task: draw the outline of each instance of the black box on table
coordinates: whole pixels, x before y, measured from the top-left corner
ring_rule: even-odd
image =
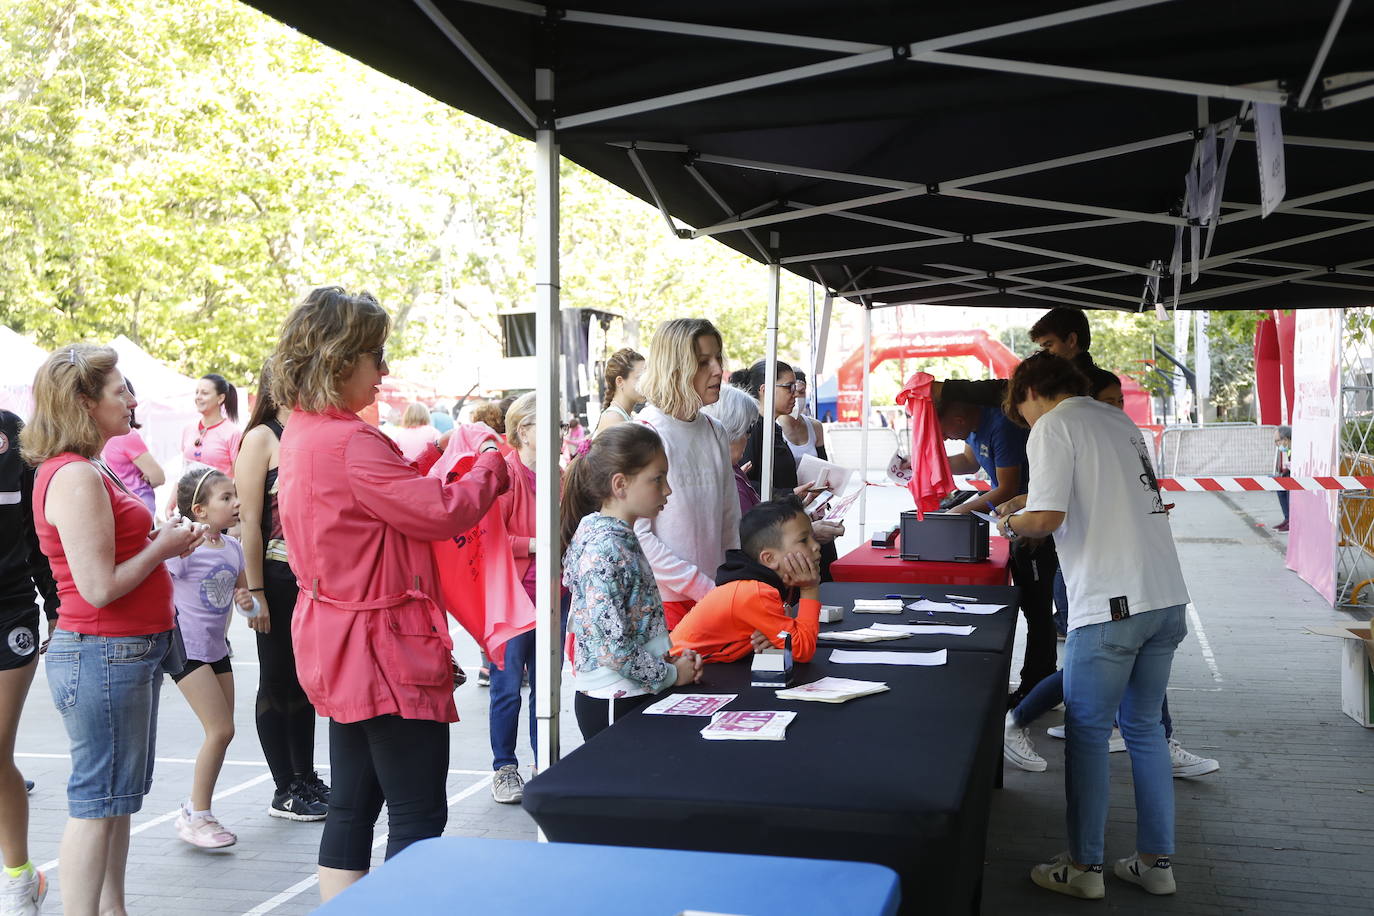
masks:
[[[903,511],[900,517],[900,556],[906,560],[949,562],[977,562],[989,559],[989,522],[972,514],[958,514],[947,512],[926,512],[922,521],[914,510]]]

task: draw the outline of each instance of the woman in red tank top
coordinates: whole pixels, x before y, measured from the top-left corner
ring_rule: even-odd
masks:
[[[33,388],[35,412],[21,439],[23,458],[37,468],[34,495],[34,523],[42,550],[49,559],[61,599],[58,621],[46,655],[47,681],[72,743],[72,774],[68,784],[69,817],[60,848],[63,908],[68,915],[124,911],[123,891],[131,814],[139,810],[151,783],[157,701],[174,623],[170,577],[162,561],[191,552],[204,538],[205,526],[178,521],[151,533],[154,518],[142,501],[98,460],[107,439],[127,433],[135,401],[116,366],[117,354],[108,347],[79,344],[58,349],[37,372]]]

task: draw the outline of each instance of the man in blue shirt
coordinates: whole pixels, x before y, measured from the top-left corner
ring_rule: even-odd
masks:
[[[964,453],[948,459],[952,474],[972,474],[980,467],[986,471],[993,488],[950,509],[952,513],[983,512],[1027,491],[1030,475],[1025,448],[1029,432],[1010,421],[999,407],[986,407],[942,397],[936,409],[945,439],[961,439],[966,442]],[[1055,672],[1057,664],[1053,588],[1058,561],[1052,538],[1022,539],[1012,542],[1010,560],[1012,579],[1021,591],[1021,609],[1027,624],[1026,649],[1018,688],[1008,696],[1008,708],[1014,708],[1039,681]]]

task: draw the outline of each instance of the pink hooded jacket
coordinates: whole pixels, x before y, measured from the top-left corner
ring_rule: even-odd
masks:
[[[483,454],[464,478],[446,485],[440,478],[420,475],[388,437],[347,411],[333,408],[319,414],[294,410],[281,441],[279,500],[284,533],[291,546],[291,564],[300,588],[292,625],[297,671],[302,686],[318,713],[345,724],[387,714],[444,722],[457,721],[451,665],[452,645],[430,544],[471,529],[509,485],[506,465],[498,452]]]

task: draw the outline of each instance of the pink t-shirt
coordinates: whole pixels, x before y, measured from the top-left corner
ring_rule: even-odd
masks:
[[[103,460],[133,494],[137,496],[155,512],[153,490],[134,461],[149,451],[148,447],[137,430],[131,429],[129,433],[108,439],[101,455]]]
[[[431,425],[426,424],[418,427],[390,427],[386,430],[396,442],[407,461],[414,462],[424,453],[427,445],[432,443],[436,443],[440,435],[437,429]]]
[[[243,432],[231,421],[226,418],[207,428],[199,421],[186,427],[182,436],[182,454],[187,462],[217,469],[231,476],[233,472],[233,463],[238,453]]]

